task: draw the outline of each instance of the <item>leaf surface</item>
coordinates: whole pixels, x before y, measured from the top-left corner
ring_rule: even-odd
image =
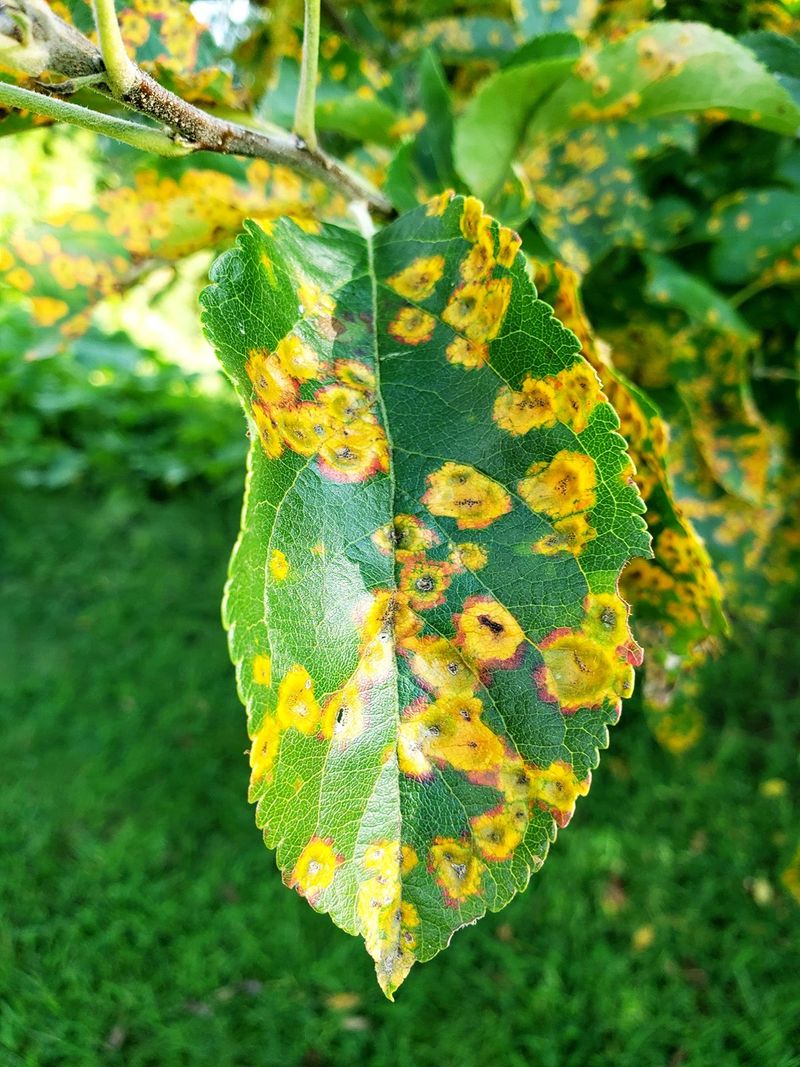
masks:
[[[649,543],[617,418],[571,335],[537,297],[515,235],[484,215],[480,201],[446,194],[402,217],[370,240],[331,226],[313,235],[282,219],[268,235],[250,222],[237,247],[218,261],[204,297],[206,330],[247,412],[253,443],[242,529],[232,562],[223,610],[252,742],[250,794],[268,847],[275,848],[284,879],[348,932],[363,935],[383,989],[390,997],[416,960],[428,960],[448,944],[454,930],[504,906],[542,864],[558,826],[566,826],[630,689],[640,653],[628,630],[627,607],[617,594],[618,575],[631,554],[647,555]]]
[[[794,134],[800,122],[800,110],[785,87],[759,62],[751,51],[722,32],[700,23],[662,22],[637,30],[620,42],[605,44],[595,52],[587,52],[578,64],[574,75],[550,97],[534,118],[533,129],[536,134],[601,122],[653,118],[665,115],[719,109],[728,117],[780,133]]]
[[[491,76],[472,99],[456,125],[454,151],[458,171],[477,195],[487,198],[493,195],[506,177],[531,112],[543,97],[567,75],[574,62],[574,56],[568,56],[512,66]]]

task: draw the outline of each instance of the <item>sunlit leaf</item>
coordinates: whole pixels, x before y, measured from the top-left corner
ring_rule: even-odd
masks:
[[[583,308],[577,274],[557,263],[536,273],[549,279],[544,293],[562,322],[575,332],[581,342],[583,352],[600,377],[607,396],[620,417],[620,429],[626,439],[636,471],[636,480],[647,508],[646,517],[653,540],[654,558],[634,560],[626,569],[622,581],[623,593],[634,609],[637,637],[648,651],[643,690],[643,706],[659,740],[673,752],[683,751],[699,739],[703,721],[696,702],[698,691],[697,669],[727,630],[719,579],[705,545],[678,501],[668,465],[669,426],[652,400],[620,373],[615,364],[615,355],[625,355],[596,337]],[[620,330],[619,343],[625,349],[625,333]]]
[[[480,201],[445,195],[395,221],[371,240],[331,226],[312,236],[281,220],[268,235],[251,223],[235,250],[219,260],[204,299],[206,328],[246,410],[253,442],[242,531],[232,562],[224,612],[251,739],[251,800],[286,881],[346,930],[364,937],[383,989],[391,996],[416,960],[428,960],[447,945],[454,930],[507,903],[541,865],[557,828],[569,822],[576,797],[584,793],[640,657],[616,583],[630,555],[647,555],[649,543],[616,416],[571,335],[536,297],[516,235],[484,216]]]
[[[493,197],[507,175],[531,113],[540,100],[566,77],[574,62],[572,54],[565,57],[512,66],[491,76],[474,96],[456,125],[454,148],[457,170],[476,194],[485,198]]]
[[[179,0],[133,0],[117,8],[121,32],[129,53],[139,65],[167,88],[186,99],[199,103],[235,106],[240,103],[240,96],[233,84],[231,69],[209,31],[193,14],[191,5]],[[57,13],[94,39],[94,20],[91,3],[86,0],[56,0],[51,5]]]
[[[245,216],[266,220],[288,213],[314,227],[315,199],[337,209],[325,186],[305,183],[288,169],[261,161],[242,163],[231,160],[226,162],[226,172],[186,162],[164,161],[137,169],[131,182],[98,194],[96,207],[87,211],[68,211],[34,226],[16,229],[0,253],[0,281],[24,294],[30,301],[31,313],[43,340],[50,326],[73,336],[88,326],[88,312],[97,301],[131,286],[147,271],[160,264],[171,263],[230,238],[239,230]]]
[[[529,38],[559,31],[569,31],[579,34],[587,32],[601,5],[599,0],[558,0],[554,3],[550,0],[520,0],[518,21],[525,36]]]
[[[534,117],[534,133],[543,133],[597,123],[653,118],[680,113],[713,111],[724,112],[724,116],[781,133],[794,134],[800,124],[800,109],[788,92],[748,49],[720,31],[699,23],[661,22],[638,29],[620,42],[607,43],[583,56],[574,75],[558,89]]]

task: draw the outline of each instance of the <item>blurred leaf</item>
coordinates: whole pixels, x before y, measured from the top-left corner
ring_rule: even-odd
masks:
[[[529,138],[521,154],[521,164],[533,197],[531,216],[556,256],[583,274],[615,246],[662,249],[674,239],[669,215],[655,211],[642,179],[642,169],[647,161],[676,146],[690,153],[695,146],[696,126],[690,118],[667,118],[644,123],[610,123],[552,135],[536,134]],[[676,232],[684,225],[679,213],[675,218]]]
[[[330,226],[314,237],[281,220],[269,236],[253,225],[216,267],[204,297],[205,325],[249,417],[253,442],[243,524],[223,608],[251,736],[251,799],[257,802],[257,821],[288,882],[344,929],[364,936],[382,987],[390,997],[416,960],[428,960],[448,944],[453,931],[506,904],[542,863],[557,825],[566,825],[630,688],[639,653],[628,632],[626,607],[615,592],[626,559],[649,548],[616,417],[571,336],[536,297],[515,235],[483,215],[481,202],[445,195],[397,220],[370,240]]]
[[[518,19],[521,29],[527,38],[533,38],[546,34],[561,31],[570,31],[580,35],[587,32],[601,5],[600,0],[560,0],[555,4],[550,0],[519,0],[519,12]]]
[[[800,105],[800,44],[790,38],[777,33],[765,31],[758,31],[739,37],[740,42],[751,50],[769,71],[775,75],[776,79],[789,93],[796,104]]]
[[[774,188],[759,190],[743,190],[715,205],[705,225],[705,234],[713,243],[710,263],[714,280],[726,284],[740,284],[762,277],[766,283],[797,279],[800,268],[800,192]]]
[[[664,258],[647,255],[648,281],[646,294],[659,305],[680,308],[690,322],[675,338],[675,348],[682,358],[675,358],[672,365],[679,392],[689,412],[694,435],[704,459],[719,484],[729,492],[754,505],[762,503],[773,483],[781,462],[781,451],[775,431],[769,427],[756,407],[750,387],[748,361],[757,338],[727,301],[707,285]]]
[[[574,74],[549,99],[534,117],[532,129],[534,136],[596,123],[645,119],[692,112],[723,111],[725,116],[781,133],[794,134],[800,125],[800,108],[776,78],[766,70],[749,49],[719,31],[699,23],[661,22],[634,31],[622,41],[602,44],[597,50],[585,53]]]
[[[454,149],[457,170],[472,191],[483,198],[491,199],[508,174],[530,115],[539,102],[566,77],[575,61],[571,54],[564,57],[508,67],[492,75],[480,88],[456,123]]]
[[[218,161],[212,158],[212,166],[204,169],[195,161],[159,161],[150,167],[145,163],[136,170],[132,182],[100,193],[93,211],[68,212],[12,234],[6,249],[0,249],[0,281],[28,297],[40,342],[49,343],[49,331],[76,336],[88,326],[88,311],[95,302],[131,286],[156,264],[173,262],[231,237],[248,215],[265,220],[289,213],[311,225],[316,200],[335,207],[336,198],[318,183],[305,183],[287,168],[262,162]],[[225,165],[227,173],[216,167]]]
[[[373,60],[367,58],[338,36],[330,36],[322,40],[320,56],[320,71],[316,102],[316,124],[319,131],[335,132],[356,140],[384,144],[391,143],[398,132],[396,128],[404,117],[399,97],[393,88],[391,76]],[[295,102],[299,85],[300,65],[298,58],[285,57],[280,61],[276,85],[265,94],[258,107],[258,113],[270,121],[288,128],[293,127]]]
[[[400,43],[404,53],[417,54],[428,48],[434,48],[444,63],[454,63],[476,60],[501,60],[514,51],[525,41],[523,35],[509,22],[493,18],[476,16],[470,17],[442,19],[428,22],[424,29],[414,29],[405,34]]]

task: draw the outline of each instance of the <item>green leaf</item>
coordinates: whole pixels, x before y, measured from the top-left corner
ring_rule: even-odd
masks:
[[[792,266],[796,277],[798,259],[800,255],[800,192],[776,188],[756,190],[743,190],[716,203],[705,225],[705,235],[715,243],[711,255],[712,276],[723,284],[741,284],[763,275],[766,283],[780,281],[783,272],[791,279]],[[782,259],[787,259],[787,270],[776,269]]]
[[[800,44],[790,38],[777,33],[766,31],[758,31],[741,36],[739,42],[748,47],[785,88],[789,92],[796,103],[800,105]]]
[[[555,4],[550,0],[520,0],[519,24],[526,37],[531,38],[559,31],[571,31],[577,33],[585,33],[589,28],[600,7],[600,0],[559,0]]]
[[[320,70],[316,98],[315,121],[318,130],[342,134],[356,140],[382,144],[392,143],[396,135],[394,128],[403,117],[389,76],[373,61],[366,58],[339,37],[332,35],[323,40],[320,51]],[[300,64],[294,57],[283,57],[279,65],[276,83],[258,104],[258,113],[269,121],[291,128],[293,124],[295,103],[299,86]]]
[[[698,23],[662,22],[641,28],[619,42],[604,44],[598,51],[585,53],[574,75],[557,90],[534,116],[533,133],[544,133],[601,122],[649,118],[689,112],[722,111],[727,117],[784,134],[794,134],[800,124],[800,108],[781,84],[748,49],[720,31]]]
[[[495,73],[480,88],[456,123],[454,149],[456,168],[469,187],[480,197],[491,199],[505,180],[532,111],[545,96],[567,76],[574,63],[574,56],[564,57],[512,66]]]
[[[510,23],[500,19],[482,16],[437,19],[428,22],[423,29],[414,29],[404,34],[399,45],[405,54],[416,54],[427,48],[435,48],[444,63],[458,63],[468,61],[502,59],[515,50],[524,42],[524,38],[517,28]]]
[[[250,222],[236,249],[218,260],[203,298],[205,327],[247,413],[252,439],[242,530],[231,565],[223,612],[252,739],[250,799],[286,880],[348,932],[364,936],[382,987],[390,997],[416,960],[428,960],[448,944],[453,931],[506,904],[542,864],[558,826],[566,825],[630,688],[639,656],[616,585],[630,555],[647,555],[649,543],[616,415],[578,352],[578,342],[537,298],[515,235],[484,215],[479,201],[445,194],[368,239],[332,226],[312,235],[282,219],[268,235]]]
[[[648,122],[602,123],[579,130],[560,131],[552,135],[536,134],[521,153],[521,167],[529,183],[533,199],[531,217],[557,256],[583,274],[615,245],[660,249],[674,237],[670,215],[655,209],[643,182],[643,169],[649,161],[673,147],[691,151],[696,143],[696,122],[688,118],[669,117]],[[676,219],[678,229],[686,222],[679,212]]]

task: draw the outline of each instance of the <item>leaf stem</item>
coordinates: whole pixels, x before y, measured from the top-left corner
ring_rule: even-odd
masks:
[[[316,151],[318,146],[315,125],[316,87],[317,82],[320,35],[320,18],[321,0],[305,0],[304,11],[304,30],[300,79],[296,105],[294,129],[296,134],[304,141],[311,151]]]
[[[105,66],[108,84],[115,96],[122,96],[135,84],[137,76],[137,68],[128,56],[121,33],[115,7],[115,0],[94,0],[94,13],[100,48]]]
[[[264,132],[204,111],[164,88],[125,55],[124,63],[110,39],[120,42],[113,0],[95,0],[99,26],[105,26],[107,76],[92,86],[92,90],[160,123],[165,129],[161,131],[118,120],[28,91],[24,97],[8,93],[11,87],[4,84],[4,101],[10,105],[89,128],[159,154],[175,155],[203,151],[261,159],[287,167],[311,180],[320,181],[350,200],[366,200],[374,213],[389,218],[394,212],[390,201],[367,180],[317,147],[311,124],[311,140],[285,130]],[[104,57],[84,35],[60,18],[44,0],[14,0],[17,7],[29,18],[33,38],[43,51],[42,69],[65,76],[72,82],[104,72]],[[310,58],[313,52],[314,76],[310,84],[313,89],[316,78],[319,31],[319,0],[311,0],[316,8],[309,16],[316,45],[305,52]],[[130,86],[122,92],[111,86],[112,70]],[[310,113],[313,118],[313,91]]]
[[[16,108],[58,121],[66,122],[110,137],[136,148],[163,156],[180,156],[188,154],[192,150],[190,146],[176,141],[160,130],[88,109],[79,105],[0,81],[0,105]]]

